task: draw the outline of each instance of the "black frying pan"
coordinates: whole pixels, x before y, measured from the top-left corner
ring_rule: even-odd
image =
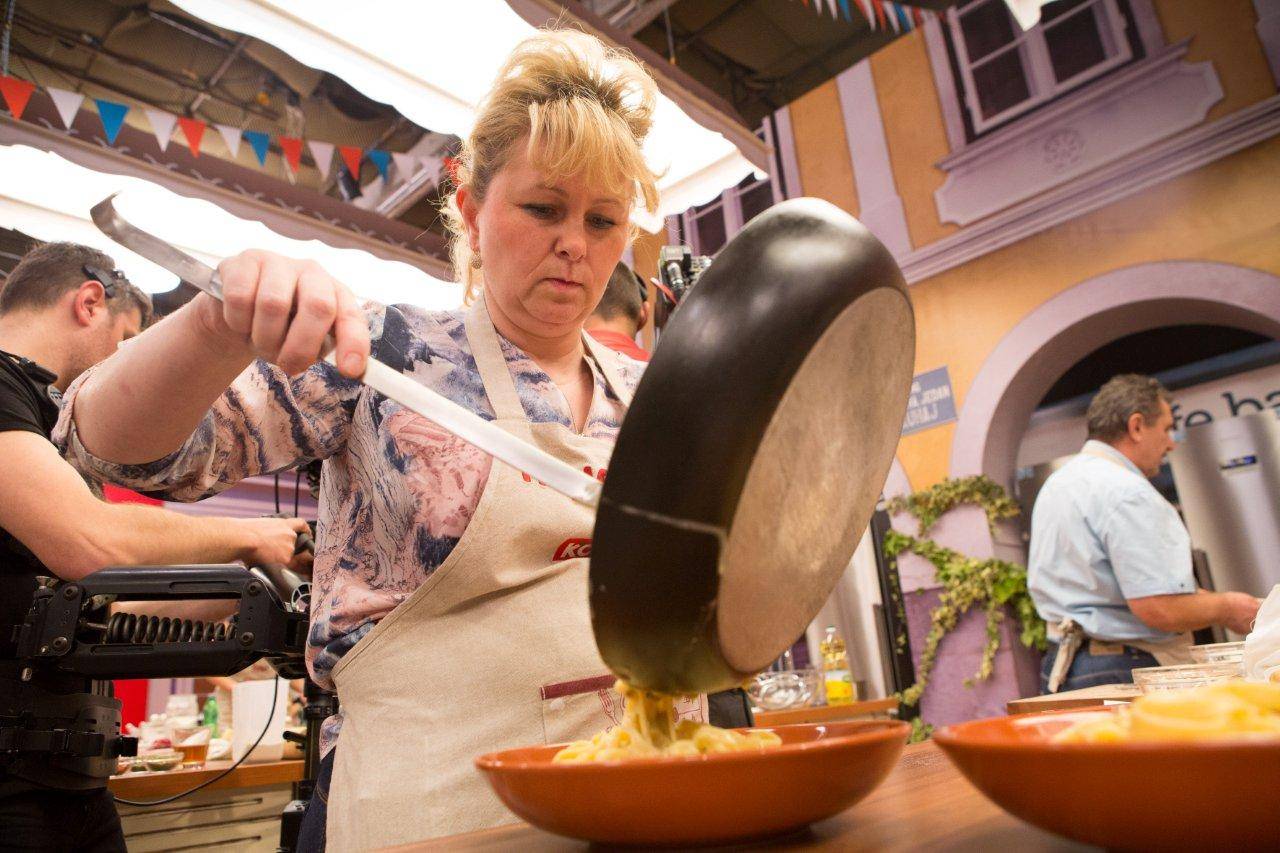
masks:
[[[667,325],[621,429],[600,500],[591,555],[590,594],[594,631],[602,657],[617,675],[638,686],[672,694],[728,689],[767,666],[804,632],[849,563],[886,480],[904,417],[914,361],[914,319],[902,274],[883,245],[853,218],[821,200],[799,199],[777,205],[752,221],[722,250]]]

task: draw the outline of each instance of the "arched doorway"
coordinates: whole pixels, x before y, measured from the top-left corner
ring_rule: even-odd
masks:
[[[1012,482],[1019,442],[1032,412],[1063,371],[1103,345],[1127,335],[1164,326],[1207,324],[1232,327],[1280,339],[1280,277],[1250,268],[1211,262],[1170,261],[1127,267],[1090,279],[1056,296],[1033,311],[1005,336],[982,366],[966,396],[953,439],[950,472],[953,478],[983,473],[1007,487]]]

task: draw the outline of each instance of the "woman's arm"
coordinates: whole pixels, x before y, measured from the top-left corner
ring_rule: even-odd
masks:
[[[290,376],[301,372],[320,358],[325,337],[332,332],[337,340],[337,362],[343,375],[354,378],[362,375],[371,345],[366,320],[353,294],[313,262],[296,260],[254,250],[225,260],[218,268],[225,294],[221,303],[203,294],[134,340],[101,365],[80,389],[73,416],[80,443],[94,456],[119,463],[146,463],[179,450],[214,402],[256,357],[278,365]]]

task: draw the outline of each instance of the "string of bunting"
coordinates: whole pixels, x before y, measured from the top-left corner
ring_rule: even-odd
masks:
[[[873,30],[891,30],[897,33],[908,32],[922,26],[930,18],[936,18],[937,12],[886,0],[799,0],[807,7],[824,16],[828,14],[836,20],[842,17],[851,23],[854,19],[854,8]]]
[[[456,166],[451,157],[425,157],[407,153],[277,135],[276,140],[288,169],[288,177],[292,180],[300,168],[304,146],[310,153],[322,177],[328,177],[336,150],[343,165],[353,178],[358,178],[363,161],[368,158],[385,182],[393,164],[401,178],[406,179],[417,172],[420,164],[438,182],[442,168],[452,174]],[[180,132],[193,157],[199,158],[208,123],[155,108],[142,108],[162,151],[166,150],[176,132]],[[248,142],[260,167],[265,167],[271,139],[266,132],[247,130],[224,124],[214,124],[232,159],[237,159],[242,142]],[[6,74],[0,74],[0,95],[12,116],[20,120],[37,86],[32,82]],[[114,145],[131,107],[125,104],[101,98],[92,98],[108,143]],[[40,88],[50,97],[65,128],[69,130],[86,100],[84,94],[48,86]]]

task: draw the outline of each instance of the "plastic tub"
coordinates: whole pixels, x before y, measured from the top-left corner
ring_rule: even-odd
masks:
[[[1196,663],[1161,667],[1140,668],[1132,671],[1133,680],[1143,693],[1147,693],[1159,690],[1169,690],[1203,686],[1209,684],[1231,680],[1241,676],[1241,665],[1237,663]]]
[[[1190,653],[1193,660],[1200,663],[1233,663],[1243,665],[1244,641],[1198,645],[1190,647]]]

